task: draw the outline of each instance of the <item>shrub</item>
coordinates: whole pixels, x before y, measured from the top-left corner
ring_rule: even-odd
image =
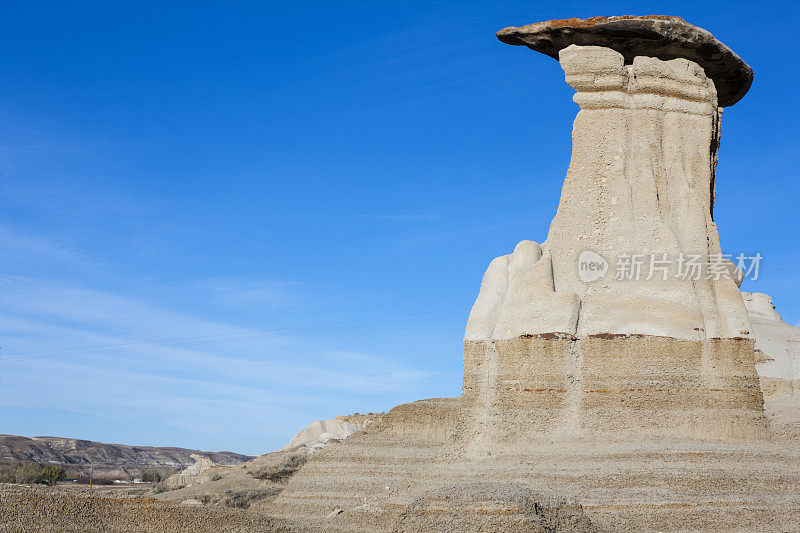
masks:
[[[55,485],[58,481],[66,478],[66,472],[63,467],[55,465],[43,465],[36,463],[30,462],[28,463],[23,463],[0,466],[0,483],[34,484],[34,483],[51,485]]]
[[[14,477],[15,468],[8,466],[0,466],[0,483],[14,483],[15,480]]]
[[[282,462],[275,465],[269,465],[250,473],[255,479],[267,480],[278,483],[285,482],[308,461],[308,455],[296,454],[288,457]]]
[[[210,476],[210,481],[217,481],[223,479],[223,477],[220,473],[216,472]]]
[[[163,481],[164,477],[163,478],[162,473],[156,470],[147,470],[142,472],[141,477],[142,482],[159,482]]]
[[[54,485],[60,480],[66,478],[66,473],[63,467],[54,465],[47,465],[43,466],[36,463],[29,462],[15,465],[7,465],[0,467],[0,482],[5,483],[34,484],[34,483],[43,484]]]
[[[279,494],[284,489],[277,487],[271,487],[263,489],[255,489],[235,491],[227,491],[223,500],[224,505],[234,508],[245,509],[249,508],[252,503],[263,499],[272,496]]]
[[[40,475],[37,477],[36,482],[42,484],[46,484],[52,486],[56,484],[60,480],[66,478],[65,470],[61,466],[47,465],[41,471]]]
[[[41,474],[43,469],[39,464],[33,463],[26,463],[16,468],[14,475],[14,483],[29,484],[37,483]]]
[[[185,485],[178,485],[171,487],[167,486],[164,482],[159,482],[153,489],[154,494],[158,494],[169,491],[174,490],[180,489],[185,487]]]

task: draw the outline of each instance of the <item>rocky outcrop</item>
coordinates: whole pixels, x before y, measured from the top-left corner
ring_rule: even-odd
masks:
[[[217,465],[206,457],[203,457],[196,454],[192,454],[192,457],[196,462],[179,473],[182,475],[196,475],[206,471]]]
[[[176,502],[198,498],[202,501],[226,505],[231,505],[232,494],[247,493],[259,493],[270,499],[282,491],[287,481],[301,469],[311,455],[340,442],[369,427],[385,413],[360,414],[338,416],[333,419],[315,421],[292,438],[287,445],[276,451],[267,453],[236,466],[217,465],[205,457],[194,455],[196,462],[181,472],[172,475],[158,487],[159,499]]]
[[[319,420],[314,422],[294,436],[287,445],[278,451],[293,451],[302,448],[306,448],[312,452],[323,448],[328,445],[340,442],[351,435],[355,434],[358,430],[355,425],[345,421],[341,421],[337,419],[331,419],[327,420]]]
[[[299,432],[283,447],[279,451],[294,451],[302,449],[311,453],[321,449],[331,444],[335,444],[356,433],[363,430],[375,421],[382,413],[370,413],[338,416],[333,419],[315,421]]]
[[[199,475],[206,472],[215,466],[221,466],[214,463],[208,458],[193,453],[191,457],[196,461],[194,463],[183,470],[168,477],[163,483],[163,488],[167,490],[174,490],[188,485],[198,478]]]
[[[469,440],[476,453],[487,453],[499,443],[526,445],[530,439],[624,436],[637,439],[696,438],[760,440],[769,437],[756,370],[750,321],[728,261],[720,264],[722,275],[713,274],[714,257],[722,257],[719,236],[713,218],[714,172],[719,131],[719,111],[715,83],[698,64],[683,57],[666,60],[644,55],[652,50],[652,42],[629,41],[627,51],[640,50],[629,60],[615,49],[602,46],[579,46],[566,41],[585,42],[585,33],[566,31],[570,21],[549,22],[514,32],[527,38],[532,49],[539,50],[546,28],[558,28],[558,58],[580,108],[573,127],[573,152],[557,212],[545,242],[521,241],[512,254],[495,259],[487,270],[465,331],[463,403]],[[587,276],[583,266],[587,254],[603,267]],[[687,273],[685,258],[693,258],[700,270]]]
[[[742,292],[747,307],[752,327],[752,333],[755,340],[755,347],[760,353],[757,369],[762,382],[762,387],[767,394],[779,391],[792,395],[800,393],[800,329],[785,323],[777,312],[770,296],[766,294]]]
[[[317,531],[334,530],[374,532],[393,530],[406,506],[425,492],[450,480],[442,470],[447,465],[459,432],[460,420],[460,398],[439,398],[419,401],[398,406],[375,420],[368,428],[353,435],[340,444],[328,447],[313,455],[312,459],[289,480],[286,490],[272,502],[254,505],[255,509],[275,516],[292,517],[299,522],[309,524]]]
[[[800,437],[800,329],[785,323],[775,309],[770,296],[766,294],[742,292],[749,313],[756,350],[756,367],[773,435],[777,438],[796,442]]]

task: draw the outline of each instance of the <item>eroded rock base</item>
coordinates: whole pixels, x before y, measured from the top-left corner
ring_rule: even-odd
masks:
[[[410,504],[399,518],[393,533],[414,533],[422,531],[494,531],[540,533],[556,531],[568,531],[574,533],[592,533],[598,531],[575,500],[550,492],[533,491],[523,486],[510,484],[473,482],[446,486],[430,491]]]
[[[800,510],[800,450],[795,439],[772,442],[727,442],[716,440],[667,439],[659,443],[617,438],[598,439],[583,437],[560,440],[535,439],[525,448],[497,444],[494,450],[479,457],[470,456],[470,443],[465,440],[464,414],[458,398],[425,400],[398,406],[365,431],[319,453],[290,481],[285,491],[272,502],[255,509],[270,515],[288,518],[324,531],[412,531],[413,517],[422,506],[435,507],[444,492],[456,486],[480,483],[509,485],[538,493],[556,492],[580,504],[587,519],[602,531],[789,531],[795,529]],[[498,527],[502,505],[493,509],[475,494],[475,505],[483,507],[493,531],[515,531],[514,521],[507,521],[509,529]],[[467,498],[471,491],[460,491],[459,499]],[[419,531],[430,531],[421,521]]]
[[[763,400],[754,363],[753,341],[746,339],[712,339],[705,341],[691,341],[661,337],[616,335],[580,339],[532,337],[490,342],[465,340],[463,403],[465,413],[467,440],[476,453],[489,453],[499,447],[528,446],[532,440],[544,439],[595,438],[626,438],[642,440],[658,440],[666,438],[719,439],[742,441],[766,440],[769,436],[768,424],[763,412]]]

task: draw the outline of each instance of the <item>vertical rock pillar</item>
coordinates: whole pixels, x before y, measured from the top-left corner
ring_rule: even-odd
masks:
[[[722,252],[712,213],[721,105],[732,105],[745,94],[753,77],[750,67],[711,34],[676,17],[601,17],[547,22],[498,32],[502,42],[526,46],[558,59],[580,109],[573,126],[573,151],[557,212],[545,243],[522,241],[512,254],[492,261],[466,327],[463,400],[471,446],[476,451],[517,439],[601,436],[754,439],[766,438],[766,423],[755,367],[748,315],[735,281],[730,276],[710,277],[707,265]],[[606,265],[605,273],[587,278],[579,265],[585,253]],[[638,257],[645,265],[622,276],[615,268]],[[702,266],[700,276],[685,276],[687,258]]]

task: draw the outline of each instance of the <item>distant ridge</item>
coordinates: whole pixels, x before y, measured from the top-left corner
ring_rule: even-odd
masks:
[[[134,446],[118,444],[110,444],[78,439],[55,437],[29,437],[0,434],[0,464],[10,464],[22,462],[33,462],[43,464],[60,464],[78,471],[88,470],[90,463],[94,463],[96,473],[108,475],[119,475],[137,470],[154,469],[176,469],[181,470],[194,463],[198,456],[210,459],[212,462],[225,465],[236,465],[250,460],[254,457],[227,451],[213,452],[171,447]]]

